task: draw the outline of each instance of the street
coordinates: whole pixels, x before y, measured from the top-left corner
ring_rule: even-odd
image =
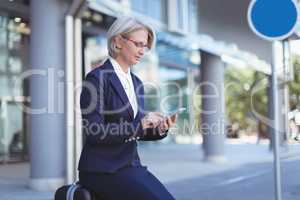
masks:
[[[268,151],[268,145],[243,144],[226,144],[226,154],[227,162],[223,163],[215,163],[203,162],[203,153],[200,145],[153,144],[147,143],[139,146],[139,151],[142,162],[168,189],[174,196],[178,200],[275,200],[274,195],[273,158],[272,153]],[[0,192],[1,200],[53,200],[54,192],[41,192],[30,190],[27,185],[28,184],[30,167],[28,162],[20,164],[0,165]],[[299,171],[300,161],[300,145],[290,145],[288,149],[281,149],[282,165],[282,174],[283,196],[282,200],[300,200],[300,175]]]
[[[255,200],[271,200],[275,199],[274,192],[274,186],[273,163],[269,162],[270,163],[248,164],[238,168],[215,174],[206,176],[187,179],[187,180],[170,183],[167,186],[171,192],[179,200]],[[283,195],[283,200],[300,200],[300,175],[299,171],[300,161],[300,157],[282,161],[282,183],[283,187],[282,191]]]

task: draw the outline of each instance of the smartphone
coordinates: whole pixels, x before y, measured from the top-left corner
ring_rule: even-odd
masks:
[[[186,109],[185,107],[182,107],[178,109],[170,114],[169,114],[166,116],[171,117],[177,114],[179,114],[183,113]]]

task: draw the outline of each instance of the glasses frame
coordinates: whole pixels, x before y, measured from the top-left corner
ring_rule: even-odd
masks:
[[[139,42],[129,38],[123,35],[121,35],[122,38],[133,43],[135,47],[141,49],[142,47],[145,51],[149,51],[149,49],[148,45],[143,43],[144,42]]]

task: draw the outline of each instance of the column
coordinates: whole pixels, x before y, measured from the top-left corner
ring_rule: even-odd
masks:
[[[201,78],[202,105],[201,116],[201,122],[200,126],[203,136],[203,142],[204,158],[206,161],[217,162],[225,162],[224,151],[225,129],[225,108],[224,85],[224,64],[220,57],[214,55],[206,52],[201,52],[201,70],[200,68]]]
[[[51,191],[64,184],[65,180],[66,151],[64,107],[64,98],[63,94],[65,55],[65,41],[64,36],[65,32],[64,25],[64,19],[67,8],[66,0],[57,0],[53,1],[49,0],[31,0],[30,5],[30,25],[31,29],[30,50],[30,67],[32,75],[30,77],[30,84],[31,110],[29,114],[30,118],[30,159],[31,163],[30,174],[30,180],[29,185],[31,189],[42,191]]]

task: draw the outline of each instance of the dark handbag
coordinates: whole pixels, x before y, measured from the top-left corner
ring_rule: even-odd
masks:
[[[86,189],[82,187],[79,183],[80,182],[76,182],[70,185],[65,185],[57,189],[55,193],[55,200],[97,200],[95,197],[95,195]]]

